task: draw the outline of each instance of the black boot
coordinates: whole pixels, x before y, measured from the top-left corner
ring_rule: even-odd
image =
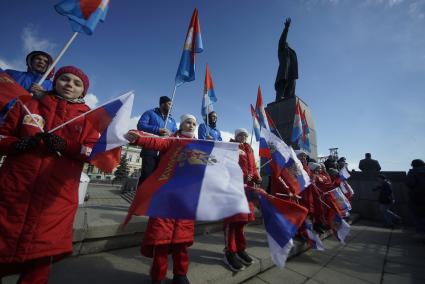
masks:
[[[186,275],[174,275],[172,282],[174,284],[190,284],[190,283]]]

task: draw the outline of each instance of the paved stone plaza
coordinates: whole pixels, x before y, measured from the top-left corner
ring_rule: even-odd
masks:
[[[249,247],[248,252],[255,258],[256,262],[242,272],[233,273],[226,268],[222,262],[223,237],[221,232],[205,235],[197,236],[195,243],[190,250],[191,263],[189,277],[192,283],[261,283],[325,283],[329,284],[336,283],[425,283],[425,246],[416,238],[414,233],[408,229],[390,229],[379,227],[377,223],[359,221],[353,225],[346,246],[339,244],[332,235],[324,241],[326,249],[324,252],[309,250],[300,254],[292,256],[283,270],[273,267],[269,254],[264,230],[262,225],[250,226],[246,229]],[[138,247],[133,247],[100,253],[68,258],[53,267],[50,283],[56,284],[87,283],[151,283],[148,276],[150,260],[141,256]],[[17,277],[8,277],[4,283],[8,284],[15,283]],[[301,245],[297,244],[294,252],[303,250]],[[172,277],[170,269],[167,277]]]

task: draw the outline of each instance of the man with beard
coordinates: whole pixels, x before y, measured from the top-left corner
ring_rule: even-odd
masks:
[[[166,96],[161,96],[159,102],[159,108],[155,108],[147,111],[143,113],[138,122],[137,126],[138,130],[165,137],[170,136],[176,132],[177,128],[175,120],[169,114],[167,125],[166,122],[167,116],[171,106],[171,99]],[[159,158],[158,151],[150,150],[143,149],[141,153],[142,160],[142,164],[141,175],[139,179],[139,184],[143,182],[156,168],[159,162]],[[165,123],[167,127],[165,129]]]
[[[221,132],[217,129],[216,125],[217,121],[217,114],[215,111],[211,111],[208,115],[208,119],[207,121],[205,117],[205,123],[200,124],[198,130],[198,139],[210,140],[217,141],[222,141]]]

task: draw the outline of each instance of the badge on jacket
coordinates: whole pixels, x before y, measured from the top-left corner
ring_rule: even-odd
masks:
[[[43,117],[37,114],[32,114],[32,116],[28,114],[24,116],[22,124],[27,125],[28,125],[43,129],[45,124],[45,121]]]

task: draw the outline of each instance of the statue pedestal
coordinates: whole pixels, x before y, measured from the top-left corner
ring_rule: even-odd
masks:
[[[317,145],[315,125],[313,120],[311,111],[307,104],[303,100],[298,97],[293,97],[294,98],[289,98],[276,102],[269,103],[265,109],[272,118],[282,137],[285,143],[292,146],[295,149],[299,149],[298,145],[291,142],[290,139],[292,131],[294,120],[296,105],[297,98],[299,99],[300,103],[301,109],[305,111],[307,122],[310,129],[309,135],[311,152],[308,154],[312,158],[317,159]]]

